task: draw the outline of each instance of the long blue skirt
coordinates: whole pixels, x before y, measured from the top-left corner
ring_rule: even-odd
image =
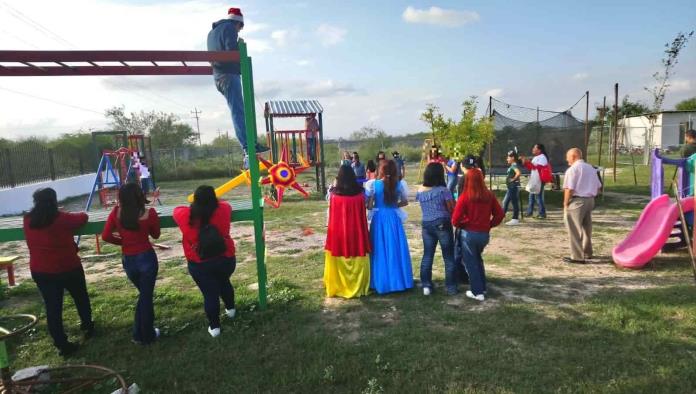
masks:
[[[413,287],[413,277],[410,253],[404,228],[395,208],[381,207],[374,214],[371,222],[370,233],[372,252],[370,256],[371,264],[371,272],[370,287],[380,294],[406,290]]]

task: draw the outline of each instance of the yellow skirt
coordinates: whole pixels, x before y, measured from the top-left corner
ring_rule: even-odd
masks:
[[[325,261],[324,282],[327,297],[333,297],[337,296],[345,298],[353,298],[369,294],[370,276],[370,260],[369,255],[357,257],[333,257],[329,251],[325,251]]]

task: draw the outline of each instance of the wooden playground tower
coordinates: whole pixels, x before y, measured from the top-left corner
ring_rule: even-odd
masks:
[[[268,142],[271,149],[271,161],[276,162],[284,147],[288,148],[290,163],[293,167],[300,167],[305,158],[310,165],[315,167],[316,190],[324,195],[326,191],[325,168],[323,142],[323,108],[317,100],[298,100],[290,101],[284,100],[282,101],[267,101],[264,106],[264,116]],[[308,136],[313,132],[305,129],[287,130],[277,130],[274,120],[281,118],[305,118],[309,116],[317,116],[319,127],[318,135],[312,136],[315,141],[313,150],[308,143]],[[313,160],[309,160],[311,156]]]
[[[256,152],[257,133],[255,112],[252,61],[248,55],[246,42],[239,40],[239,51],[0,51],[0,77],[61,76],[196,75],[212,75],[211,62],[232,62],[240,64],[242,80],[247,139],[249,143],[250,170],[251,186],[251,205],[247,202],[232,202],[234,214],[231,221],[253,221],[258,280],[259,307],[265,310],[267,301],[263,204],[259,182],[260,170]],[[0,242],[15,241],[25,239],[20,220],[10,220],[5,222],[0,221]],[[101,233],[105,223],[105,216],[95,214],[86,225],[75,232],[80,235]],[[177,227],[171,216],[171,207],[162,207],[161,227]]]

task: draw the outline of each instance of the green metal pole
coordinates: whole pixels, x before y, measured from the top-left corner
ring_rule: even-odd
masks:
[[[255,248],[257,263],[259,302],[259,308],[263,310],[267,305],[267,276],[265,262],[265,249],[263,212],[261,196],[261,188],[259,184],[260,174],[259,162],[256,156],[256,145],[257,139],[256,120],[253,81],[252,61],[248,55],[246,43],[240,39],[239,44],[245,114],[246,129],[248,145],[249,163],[250,170],[252,202],[255,242]]]

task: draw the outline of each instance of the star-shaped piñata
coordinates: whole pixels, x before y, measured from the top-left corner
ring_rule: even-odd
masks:
[[[303,172],[310,167],[300,156],[301,166],[295,169],[288,162],[288,149],[286,144],[282,149],[281,158],[279,162],[274,164],[266,160],[258,154],[257,157],[268,169],[268,176],[263,179],[260,183],[265,185],[270,184],[274,186],[276,190],[277,199],[274,200],[267,196],[264,197],[265,202],[277,209],[282,202],[284,192],[287,187],[292,187],[301,193],[305,198],[309,198],[309,193],[298,184],[296,179],[298,174]]]

